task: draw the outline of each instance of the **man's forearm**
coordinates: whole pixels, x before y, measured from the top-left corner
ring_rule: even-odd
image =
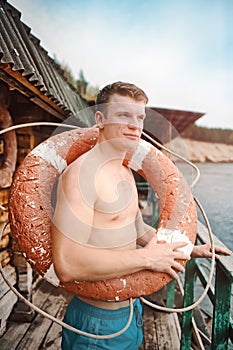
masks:
[[[66,252],[61,252],[58,254],[54,254],[54,264],[57,275],[62,282],[79,281],[94,281],[118,277],[148,268],[147,264],[147,260],[143,254],[136,249],[128,250],[115,250],[92,248],[84,246],[79,246],[77,251],[73,246],[73,249]]]
[[[60,240],[58,234],[53,241],[52,246],[54,267],[59,279],[63,282],[86,281],[95,281],[107,279],[116,278],[146,269],[157,272],[164,272],[170,274],[172,278],[177,278],[177,271],[184,271],[183,267],[177,260],[189,259],[189,256],[177,249],[186,245],[186,242],[176,242],[168,244],[158,244],[155,235],[144,248],[140,249],[114,250],[98,248],[93,248],[77,244],[60,234]]]
[[[120,250],[97,248],[79,244],[71,240],[63,234],[53,225],[52,236],[52,248],[54,267],[59,279],[63,282],[78,281],[94,281],[122,276],[125,274],[129,274],[143,269],[148,267],[146,258],[139,250],[135,249]]]

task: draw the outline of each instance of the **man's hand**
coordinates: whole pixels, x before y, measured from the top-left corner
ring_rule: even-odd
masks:
[[[156,236],[150,240],[150,241],[143,249],[147,250],[146,253],[149,259],[150,263],[149,269],[154,271],[168,273],[171,277],[177,279],[179,274],[175,271],[184,272],[184,267],[176,260],[189,260],[190,256],[180,251],[179,252],[179,248],[183,247],[188,243],[184,242],[164,243],[158,242]]]
[[[209,244],[204,244],[202,245],[198,245],[194,246],[193,250],[191,254],[191,257],[196,258],[211,258],[212,256],[211,245]],[[227,248],[219,246],[215,246],[215,255],[216,259],[219,259],[219,254],[227,255],[231,255],[233,253]]]

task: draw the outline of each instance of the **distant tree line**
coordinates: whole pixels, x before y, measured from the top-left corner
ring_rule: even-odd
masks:
[[[195,125],[192,125],[188,128],[182,133],[182,137],[191,139],[199,141],[203,141],[208,142],[229,144],[232,145],[233,143],[233,130],[231,129],[211,128],[201,127],[194,124]]]
[[[78,79],[75,78],[73,73],[71,69],[67,64],[63,62],[59,62],[59,61],[55,54],[53,58],[57,66],[60,68],[63,75],[67,82],[73,86],[78,92],[82,97],[88,101],[95,101],[95,99],[99,91],[99,87],[98,86],[94,86],[92,85],[85,79],[83,70],[82,69],[79,71],[79,75]]]

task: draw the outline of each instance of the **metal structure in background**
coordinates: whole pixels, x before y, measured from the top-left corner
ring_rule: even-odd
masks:
[[[200,118],[204,115],[204,113],[189,111],[174,109],[154,107],[146,107],[146,113],[147,117],[144,123],[144,130],[152,136],[160,140],[160,142],[164,144],[169,142],[173,139],[180,135],[186,128],[193,124]]]

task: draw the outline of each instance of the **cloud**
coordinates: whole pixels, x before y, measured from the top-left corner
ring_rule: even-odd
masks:
[[[103,86],[111,81],[122,80],[133,82],[143,87],[149,96],[151,105],[199,111],[208,113],[202,120],[207,125],[227,127],[233,128],[232,107],[231,96],[233,80],[231,53],[230,48],[231,37],[227,12],[227,8],[219,4],[207,1],[204,6],[200,1],[186,2],[181,1],[169,2],[166,7],[162,1],[148,1],[138,5],[129,0],[116,5],[114,1],[98,1],[74,2],[70,1],[68,5],[63,2],[44,1],[14,0],[15,5],[23,12],[23,20],[27,22],[32,29],[33,33],[41,39],[41,44],[48,50],[51,55],[56,54],[57,58],[71,67],[75,77],[83,69],[85,77],[93,85]]]

